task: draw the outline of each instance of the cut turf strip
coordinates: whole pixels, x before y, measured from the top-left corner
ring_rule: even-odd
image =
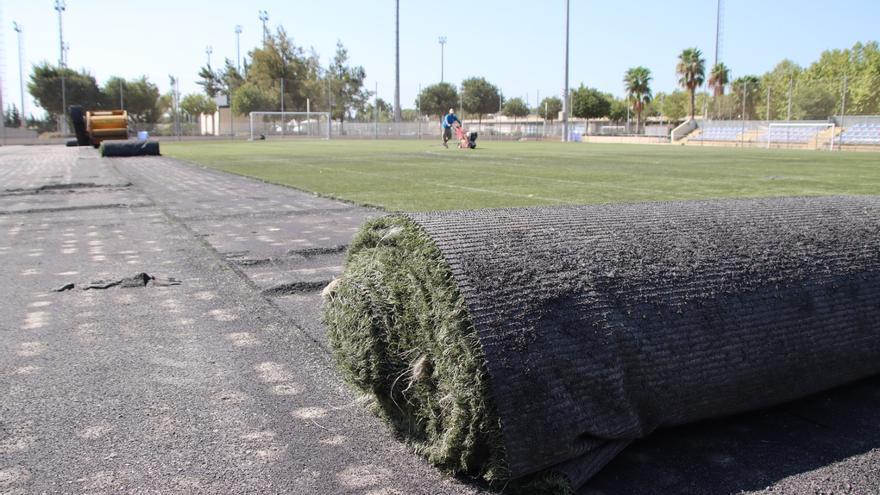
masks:
[[[461,211],[388,216],[368,223],[351,244],[343,276],[325,291],[325,319],[335,356],[351,383],[376,397],[379,411],[421,453],[441,468],[496,481],[532,479],[553,491],[573,490],[582,485],[628,444],[658,428],[774,405],[880,372],[880,197],[819,197]]]

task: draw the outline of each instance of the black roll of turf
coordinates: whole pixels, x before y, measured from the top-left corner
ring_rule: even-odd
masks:
[[[69,107],[69,116],[74,128],[77,142],[79,146],[87,146],[91,144],[90,141],[86,126],[85,113],[83,107],[76,105]]]
[[[145,156],[160,156],[160,147],[158,141],[102,141],[100,148],[101,156],[106,157],[122,157]]]
[[[561,476],[569,488],[580,487],[629,443],[659,428],[778,404],[880,372],[880,197],[816,197],[629,204],[417,213],[387,217],[367,226],[351,246],[344,275],[328,289],[325,316],[336,355],[350,380],[376,397],[394,425],[434,462],[453,470],[485,475],[490,462],[492,479],[521,479],[540,472]],[[464,321],[478,339],[477,361],[489,379],[475,381],[490,404],[479,410],[480,424],[500,424],[500,435],[483,435],[476,429],[455,439],[433,434],[431,424],[443,424],[445,414],[457,414],[456,425],[474,418],[455,394],[462,385],[445,390],[442,383],[457,372],[448,355],[457,353],[462,339],[443,332],[452,318]],[[443,273],[462,300],[467,313],[456,312]],[[478,446],[446,454],[456,441]],[[417,340],[408,329],[438,333]],[[439,273],[423,274],[432,263],[445,265]],[[437,404],[425,404],[436,390]],[[434,360],[445,359],[442,374]]]

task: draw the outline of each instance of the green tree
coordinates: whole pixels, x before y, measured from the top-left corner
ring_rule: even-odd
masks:
[[[315,96],[309,92],[320,86],[314,83],[319,79],[317,61],[307,56],[301,47],[296,46],[283,27],[279,26],[275,34],[268,36],[266,42],[262,44],[250,52],[251,62],[247,70],[247,81],[267,92],[274,92],[279,95],[276,99],[280,108],[280,99],[282,80],[284,81],[284,97],[285,109],[305,108],[306,99]]]
[[[880,114],[880,53],[880,45],[876,42],[857,43],[850,49],[824,51],[816,62],[810,65],[803,73],[803,77],[799,82],[799,87],[811,100],[815,100],[821,92],[833,94],[839,107],[843,93],[842,89],[844,77],[847,81],[847,113],[852,114],[873,115]]]
[[[761,86],[763,90],[761,101],[756,102],[756,112],[763,117],[767,114],[766,100],[768,91],[770,94],[770,120],[782,120],[788,118],[788,97],[790,89],[794,93],[803,74],[803,68],[791,61],[786,59],[779,63],[770,71],[761,76]],[[742,111],[734,109],[734,113]]]
[[[582,83],[580,87],[572,91],[572,115],[575,117],[589,119],[599,118],[608,116],[611,111],[611,100],[597,89],[585,87]]]
[[[705,61],[700,50],[696,48],[689,48],[682,51],[676,66],[676,72],[680,77],[679,84],[690,93],[691,97],[690,112],[690,119],[693,120],[695,116],[695,101],[696,89],[704,83],[705,77]]]
[[[239,115],[246,115],[254,111],[274,111],[278,108],[279,102],[277,93],[260,88],[256,83],[250,82],[245,82],[234,94],[232,100],[232,111]]]
[[[725,91],[725,87],[730,81],[730,69],[723,63],[718,63],[713,66],[708,81],[709,86],[713,89],[713,95],[717,97],[723,95]]]
[[[364,68],[360,66],[349,66],[347,50],[341,43],[337,41],[336,52],[327,74],[333,97],[333,109],[331,113],[332,118],[341,122],[358,110],[364,107],[371,93],[363,88],[366,75]]]
[[[652,98],[650,83],[652,78],[650,70],[644,67],[640,66],[629,69],[625,74],[624,81],[627,97],[633,109],[637,115],[637,133],[641,127],[641,117],[642,111],[645,105],[651,102]]]
[[[625,121],[627,117],[630,104],[626,101],[628,100],[615,98],[611,100],[611,109],[609,113],[609,119],[613,122],[619,123]]]
[[[717,63],[712,68],[708,81],[708,85],[713,91],[713,101],[714,113],[716,117],[718,116],[721,103],[721,98],[724,94],[726,85],[730,83],[730,69],[723,63]]]
[[[34,66],[28,85],[28,91],[39,105],[54,118],[67,113],[62,107],[61,79],[62,69],[44,62]],[[104,98],[93,75],[84,71],[78,72],[66,67],[63,71],[65,82],[67,106],[80,105],[89,110],[102,109]]]
[[[14,128],[21,127],[22,121],[21,116],[18,109],[14,103],[6,109],[4,113],[4,123],[5,127],[12,127]]]
[[[245,78],[239,71],[237,67],[233,61],[227,58],[225,62],[223,70],[219,74],[219,80],[221,84],[221,88],[222,92],[231,97],[232,94],[245,82]]]
[[[462,89],[461,101],[463,109],[462,110],[469,113],[478,115],[478,121],[481,125],[482,115],[497,112],[501,106],[502,100],[502,96],[498,87],[490,83],[485,79],[481,77],[472,77],[463,81],[461,85]]]
[[[562,101],[559,97],[551,96],[552,97],[547,97],[542,100],[537,109],[538,115],[543,118],[552,122],[557,119],[559,114],[562,110]]]
[[[795,102],[793,106],[793,115],[795,119],[810,120],[818,120],[825,119],[836,113],[838,102],[838,95],[822,85],[814,85],[810,86],[806,86],[798,91]]]
[[[415,102],[416,107],[420,106],[422,114],[435,117],[439,117],[446,114],[448,109],[457,107],[459,100],[458,93],[455,87],[448,83],[443,82],[424,87]]]
[[[362,110],[358,112],[358,119],[365,122],[373,122],[377,117],[376,112],[378,108],[378,118],[379,122],[389,122],[393,120],[393,109],[390,103],[381,98],[377,98],[375,102],[370,101],[365,104]]]
[[[217,105],[213,100],[202,94],[196,93],[185,95],[181,100],[180,105],[181,109],[192,118],[198,117],[199,115],[204,114],[213,115],[217,110]]]
[[[740,117],[748,120],[755,117],[756,113],[756,102],[759,98],[761,91],[760,79],[754,75],[749,75],[738,78],[731,83],[731,88],[735,98],[735,102],[737,106],[737,111],[740,112]],[[743,114],[743,108],[745,109]]]
[[[35,131],[39,134],[58,131],[57,120],[48,114],[42,119],[35,118],[32,113],[26,120],[26,128]]]
[[[509,117],[513,117],[515,123],[517,118],[526,117],[529,113],[529,109],[523,99],[518,97],[516,98],[512,98],[506,101],[503,106],[502,114]]]
[[[222,87],[221,77],[219,73],[214,71],[209,65],[200,68],[198,75],[199,79],[196,83],[202,87],[204,92],[208,97],[213,98],[220,94]]]
[[[413,122],[417,121],[419,117],[419,112],[415,109],[409,108],[405,108],[401,110],[401,120],[408,122]]]
[[[103,87],[104,103],[104,108],[119,108],[120,83],[122,83],[122,94],[125,109],[133,120],[140,122],[155,123],[162,116],[158,106],[160,94],[158,87],[144,76],[137,79],[126,81],[119,77],[115,76],[107,80]]]
[[[671,121],[676,121],[684,119],[688,115],[689,95],[688,93],[680,90],[676,90],[671,93],[656,93],[650,106],[654,106],[660,115]]]

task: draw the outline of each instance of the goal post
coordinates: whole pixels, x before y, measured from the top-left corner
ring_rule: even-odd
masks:
[[[331,138],[331,121],[329,112],[279,112],[254,111],[249,113],[250,140],[275,136],[295,136]]]
[[[768,150],[773,144],[782,145],[807,145],[813,142],[816,150],[823,146],[824,139],[822,135],[830,130],[828,141],[828,150],[833,152],[834,148],[836,131],[836,124],[832,122],[793,123],[777,122],[771,122],[764,137]]]

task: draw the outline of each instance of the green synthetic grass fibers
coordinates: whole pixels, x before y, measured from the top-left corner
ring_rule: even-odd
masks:
[[[500,425],[489,398],[485,361],[465,304],[437,247],[419,227],[402,215],[377,219],[367,224],[353,241],[347,256],[345,274],[325,292],[324,318],[333,352],[348,379],[360,389],[375,397],[381,413],[401,435],[432,463],[450,472],[467,474],[493,481],[506,480]]]
[[[877,153],[749,149],[660,145],[482,141],[478,150],[443,149],[436,141],[398,140],[333,140],[329,141],[301,140],[182,142],[162,142],[163,154],[223,170],[362,204],[376,205],[391,211],[424,211],[569,204],[587,204],[671,200],[853,194],[877,194],[880,189],[880,170]]]

